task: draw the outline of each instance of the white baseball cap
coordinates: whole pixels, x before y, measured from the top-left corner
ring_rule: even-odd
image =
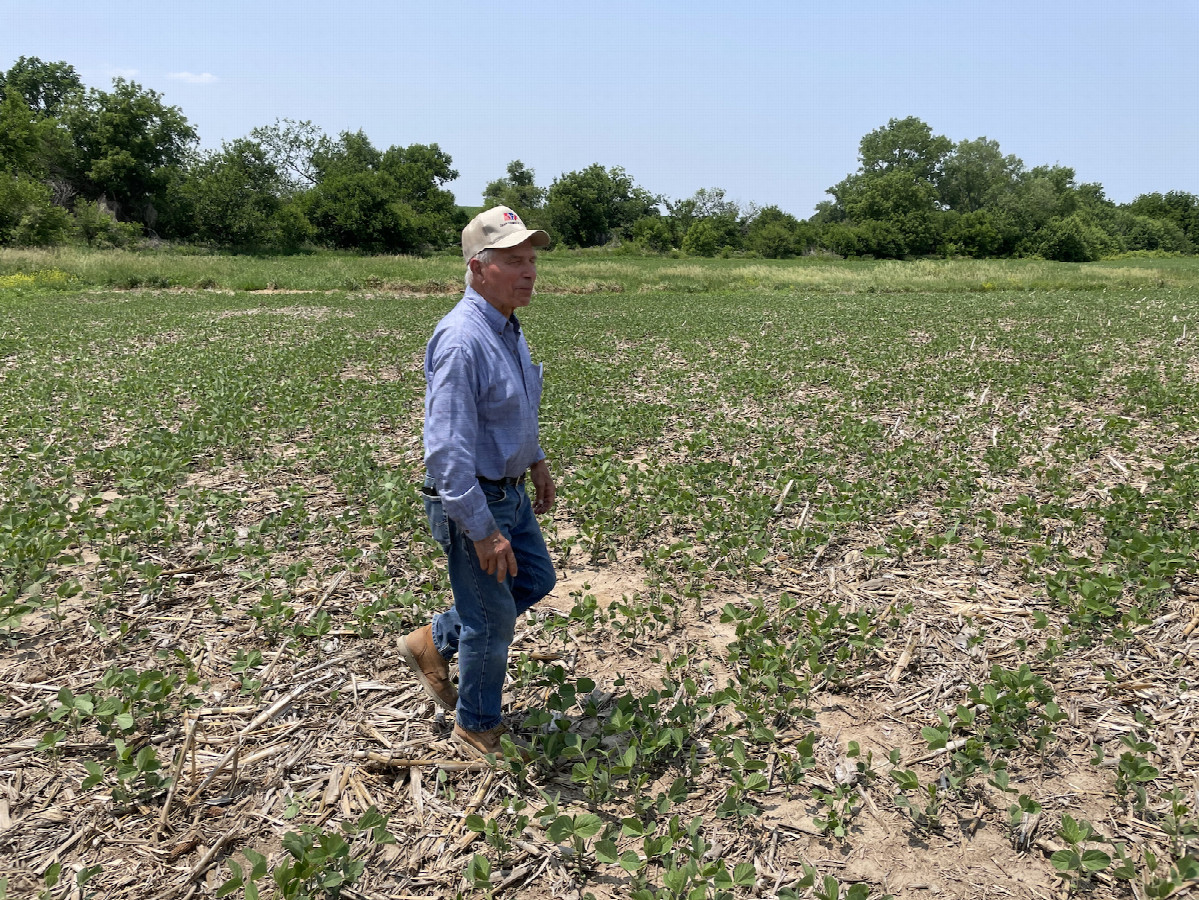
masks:
[[[550,236],[545,230],[528,230],[518,215],[508,207],[496,206],[480,213],[462,230],[462,247],[464,259],[468,261],[483,250],[513,247],[529,239],[535,247],[544,248],[550,244]]]

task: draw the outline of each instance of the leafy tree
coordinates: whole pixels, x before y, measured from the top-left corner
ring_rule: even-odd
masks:
[[[393,185],[388,177],[372,170],[334,176],[324,180],[305,199],[305,215],[315,228],[318,240],[335,247],[376,252],[402,252],[416,249],[421,242],[416,216],[411,208],[396,199]]]
[[[992,215],[986,210],[981,209],[961,214],[952,212],[947,215],[942,252],[949,256],[963,255],[978,258],[986,258],[998,255],[1002,250],[1004,243],[1003,236]]]
[[[1174,252],[1190,252],[1194,249],[1182,228],[1174,221],[1168,218],[1159,218],[1134,214],[1126,208],[1118,210],[1112,218],[1111,225],[1108,231],[1119,240],[1122,249],[1131,251],[1140,250]]]
[[[864,226],[868,223],[888,224],[888,229],[865,231],[868,249],[861,251],[875,256],[892,257],[933,252],[940,242],[937,212],[937,192],[932,183],[917,176],[910,170],[897,168],[881,172],[864,172],[851,176],[833,189],[848,221]]]
[[[1068,216],[1052,218],[1038,233],[1036,251],[1046,259],[1070,262],[1085,262],[1099,259],[1102,255],[1115,249],[1114,243],[1108,234],[1090,222],[1081,214],[1075,213]]]
[[[62,243],[69,238],[72,224],[69,213],[51,202],[51,191],[48,186],[24,174],[0,172],[0,244],[12,244],[30,246],[41,246]]]
[[[908,241],[908,236],[900,226],[892,222],[873,220],[866,220],[857,226],[858,238],[858,255],[871,256],[878,258],[902,258],[914,251]],[[923,233],[917,232],[921,245],[918,252],[925,252],[931,242]]]
[[[914,116],[901,119],[892,118],[887,125],[871,132],[862,138],[859,149],[862,173],[885,173],[900,170],[910,173],[916,179],[935,184],[939,180],[944,162],[954,145],[947,137],[933,134],[930,126]]]
[[[858,253],[886,257],[930,253],[939,246],[943,223],[939,217],[940,201],[937,185],[942,176],[946,159],[954,145],[948,138],[933,134],[929,125],[914,117],[891,119],[887,125],[868,134],[860,142],[860,169],[828,190],[835,200],[818,205],[816,221],[822,223],[843,222],[864,225],[869,222],[886,223],[888,228],[873,227],[856,235]],[[846,239],[845,233],[837,232],[839,239]]]
[[[528,223],[536,222],[545,202],[547,191],[536,186],[534,170],[528,168],[519,160],[512,160],[507,167],[507,175],[503,178],[490,182],[484,190],[484,207],[506,206],[514,210]]]
[[[436,247],[450,246],[459,240],[460,232],[466,222],[459,212],[454,195],[443,186],[458,177],[458,171],[452,168],[452,158],[435,143],[430,145],[414,144],[405,148],[391,147],[382,156],[379,169],[393,179],[399,200],[410,207],[416,214],[421,243]]]
[[[187,177],[179,182],[172,198],[179,219],[174,227],[178,232],[226,246],[243,247],[266,247],[288,243],[280,232],[279,214],[282,207],[283,181],[265,148],[255,141],[243,138],[223,145],[221,150],[201,156],[189,169]]]
[[[73,208],[75,234],[90,246],[103,248],[118,247],[126,247],[134,244],[141,235],[141,227],[134,223],[123,223],[118,221],[102,202],[78,199]]]
[[[1178,227],[1192,244],[1199,244],[1199,196],[1184,191],[1171,191],[1163,195],[1159,193],[1149,193],[1138,196],[1126,208],[1131,214],[1172,222]]]
[[[647,250],[662,253],[673,249],[675,245],[674,232],[669,222],[661,216],[656,215],[643,217],[635,222],[632,231],[632,237],[635,243]]]
[[[48,66],[35,59],[23,58],[0,78],[0,170],[22,172],[42,180],[57,179],[63,172],[62,162],[71,147],[71,136],[59,120],[46,112],[47,107],[57,112],[61,105],[58,99],[60,92],[64,100],[79,96],[79,90],[63,85],[43,84],[37,80],[37,72],[44,70],[48,79],[67,65],[60,63]],[[52,185],[52,195],[69,194],[55,189],[58,185]]]
[[[715,255],[722,245],[721,240],[721,233],[713,223],[705,219],[699,219],[691,224],[684,237],[681,248],[684,252],[690,255],[711,257]]]
[[[815,242],[812,230],[792,216],[782,211],[776,206],[770,206],[758,211],[748,224],[745,243],[747,248],[766,258],[787,258],[803,252]]]
[[[869,172],[851,176],[839,185],[838,199],[845,209],[848,219],[852,221],[878,220],[882,221],[893,220],[915,213],[930,213],[937,208],[937,191],[931,183],[906,170],[893,170],[880,173]]]
[[[374,147],[367,135],[361,129],[355,132],[343,132],[335,142],[327,138],[321,141],[312,157],[312,165],[317,177],[317,184],[340,176],[358,174],[378,169],[383,154]]]
[[[63,62],[45,63],[38,58],[21,56],[8,71],[0,75],[0,97],[16,96],[40,118],[57,117],[62,113],[64,106],[76,101],[83,92],[83,86],[73,66]]]
[[[736,202],[726,199],[725,191],[719,188],[707,189],[700,188],[692,197],[666,204],[676,235],[685,239],[693,227],[701,221],[711,226],[717,250],[724,247],[740,248],[743,239],[741,227],[741,210]],[[702,243],[706,245],[710,240],[707,236],[710,229],[703,229],[699,234],[703,234]]]
[[[0,102],[0,170],[39,175],[45,175],[45,167],[43,155],[43,127],[35,112],[24,103],[18,93],[9,91]]]
[[[70,180],[77,192],[87,199],[107,198],[117,204],[120,217],[140,220],[153,227],[159,206],[171,181],[180,175],[189,148],[196,142],[196,133],[178,107],[163,105],[161,94],[117,77],[110,92],[91,90],[81,102],[67,108],[66,119],[74,139],[75,152],[70,169]]]
[[[955,146],[953,152],[944,159],[939,184],[940,200],[946,208],[970,214],[992,204],[1000,197],[1012,191],[1024,168],[1023,162],[1013,155],[1004,156],[1000,150],[998,142],[981,137],[973,141],[963,140]]]
[[[1067,218],[1078,210],[1079,202],[1074,170],[1068,166],[1036,166],[1020,175],[1011,192],[1000,196],[989,210],[1003,240],[1002,255],[1019,254],[1043,254],[1043,240],[1037,235],[1051,220]]]
[[[460,217],[452,194],[441,186],[457,177],[450,157],[435,144],[376,150],[363,132],[344,132],[337,141],[324,141],[311,158],[319,182],[303,196],[303,208],[320,241],[337,247],[358,248],[375,252],[411,252],[426,246],[442,247],[452,244],[458,233]]]
[[[861,255],[863,244],[858,229],[842,222],[834,222],[822,226],[821,244],[831,252],[843,257],[853,257]]]
[[[563,244],[575,246],[598,246],[618,237],[628,237],[634,222],[656,211],[659,199],[636,185],[621,167],[608,170],[596,163],[583,170],[564,174],[553,182],[547,193],[546,209],[549,226]]]
[[[261,126],[251,130],[249,137],[262,147],[266,159],[275,169],[284,194],[296,194],[317,184],[319,176],[314,160],[317,152],[329,141],[323,132],[309,121],[298,121],[282,117],[270,126]]]

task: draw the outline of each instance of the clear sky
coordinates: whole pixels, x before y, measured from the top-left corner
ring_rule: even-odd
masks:
[[[621,166],[645,189],[675,199],[701,188],[720,188],[742,204],[773,205],[806,219],[826,190],[856,168],[858,140],[890,119],[915,115],[954,141],[987,136],[1030,166],[1057,163],[1074,167],[1079,181],[1098,181],[1118,203],[1148,191],[1199,190],[1199,4],[1198,0],[974,3],[901,1],[852,3],[746,2],[462,3],[377,0],[250,2],[0,0],[0,70],[23,55],[71,63],[88,86],[108,88],[114,75],[131,77],[182,110],[209,148],[280,118],[310,120],[330,134],[361,128],[377,147],[435,142],[451,155],[461,176],[450,185],[460,204],[479,204],[483,188],[517,158],[535,170],[539,185],[588,165]]]

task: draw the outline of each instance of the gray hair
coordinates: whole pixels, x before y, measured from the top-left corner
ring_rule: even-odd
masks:
[[[485,248],[477,253],[473,258],[479,260],[482,265],[486,265],[490,263],[495,252],[495,248]],[[467,287],[472,287],[472,274],[468,260],[465,276],[465,283]]]

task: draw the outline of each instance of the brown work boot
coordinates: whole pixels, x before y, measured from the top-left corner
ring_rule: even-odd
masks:
[[[504,755],[501,745],[501,737],[509,732],[507,727],[501,724],[482,732],[470,731],[455,723],[452,734],[454,739],[472,755],[481,758],[491,754],[501,759]],[[524,741],[512,735],[508,735],[516,749],[516,755],[526,763],[533,758]]]
[[[450,679],[448,663],[437,650],[432,635],[432,625],[426,625],[404,636],[399,643],[400,656],[413,671],[420,683],[431,697],[444,708],[451,711],[455,709],[458,697],[458,691]]]

